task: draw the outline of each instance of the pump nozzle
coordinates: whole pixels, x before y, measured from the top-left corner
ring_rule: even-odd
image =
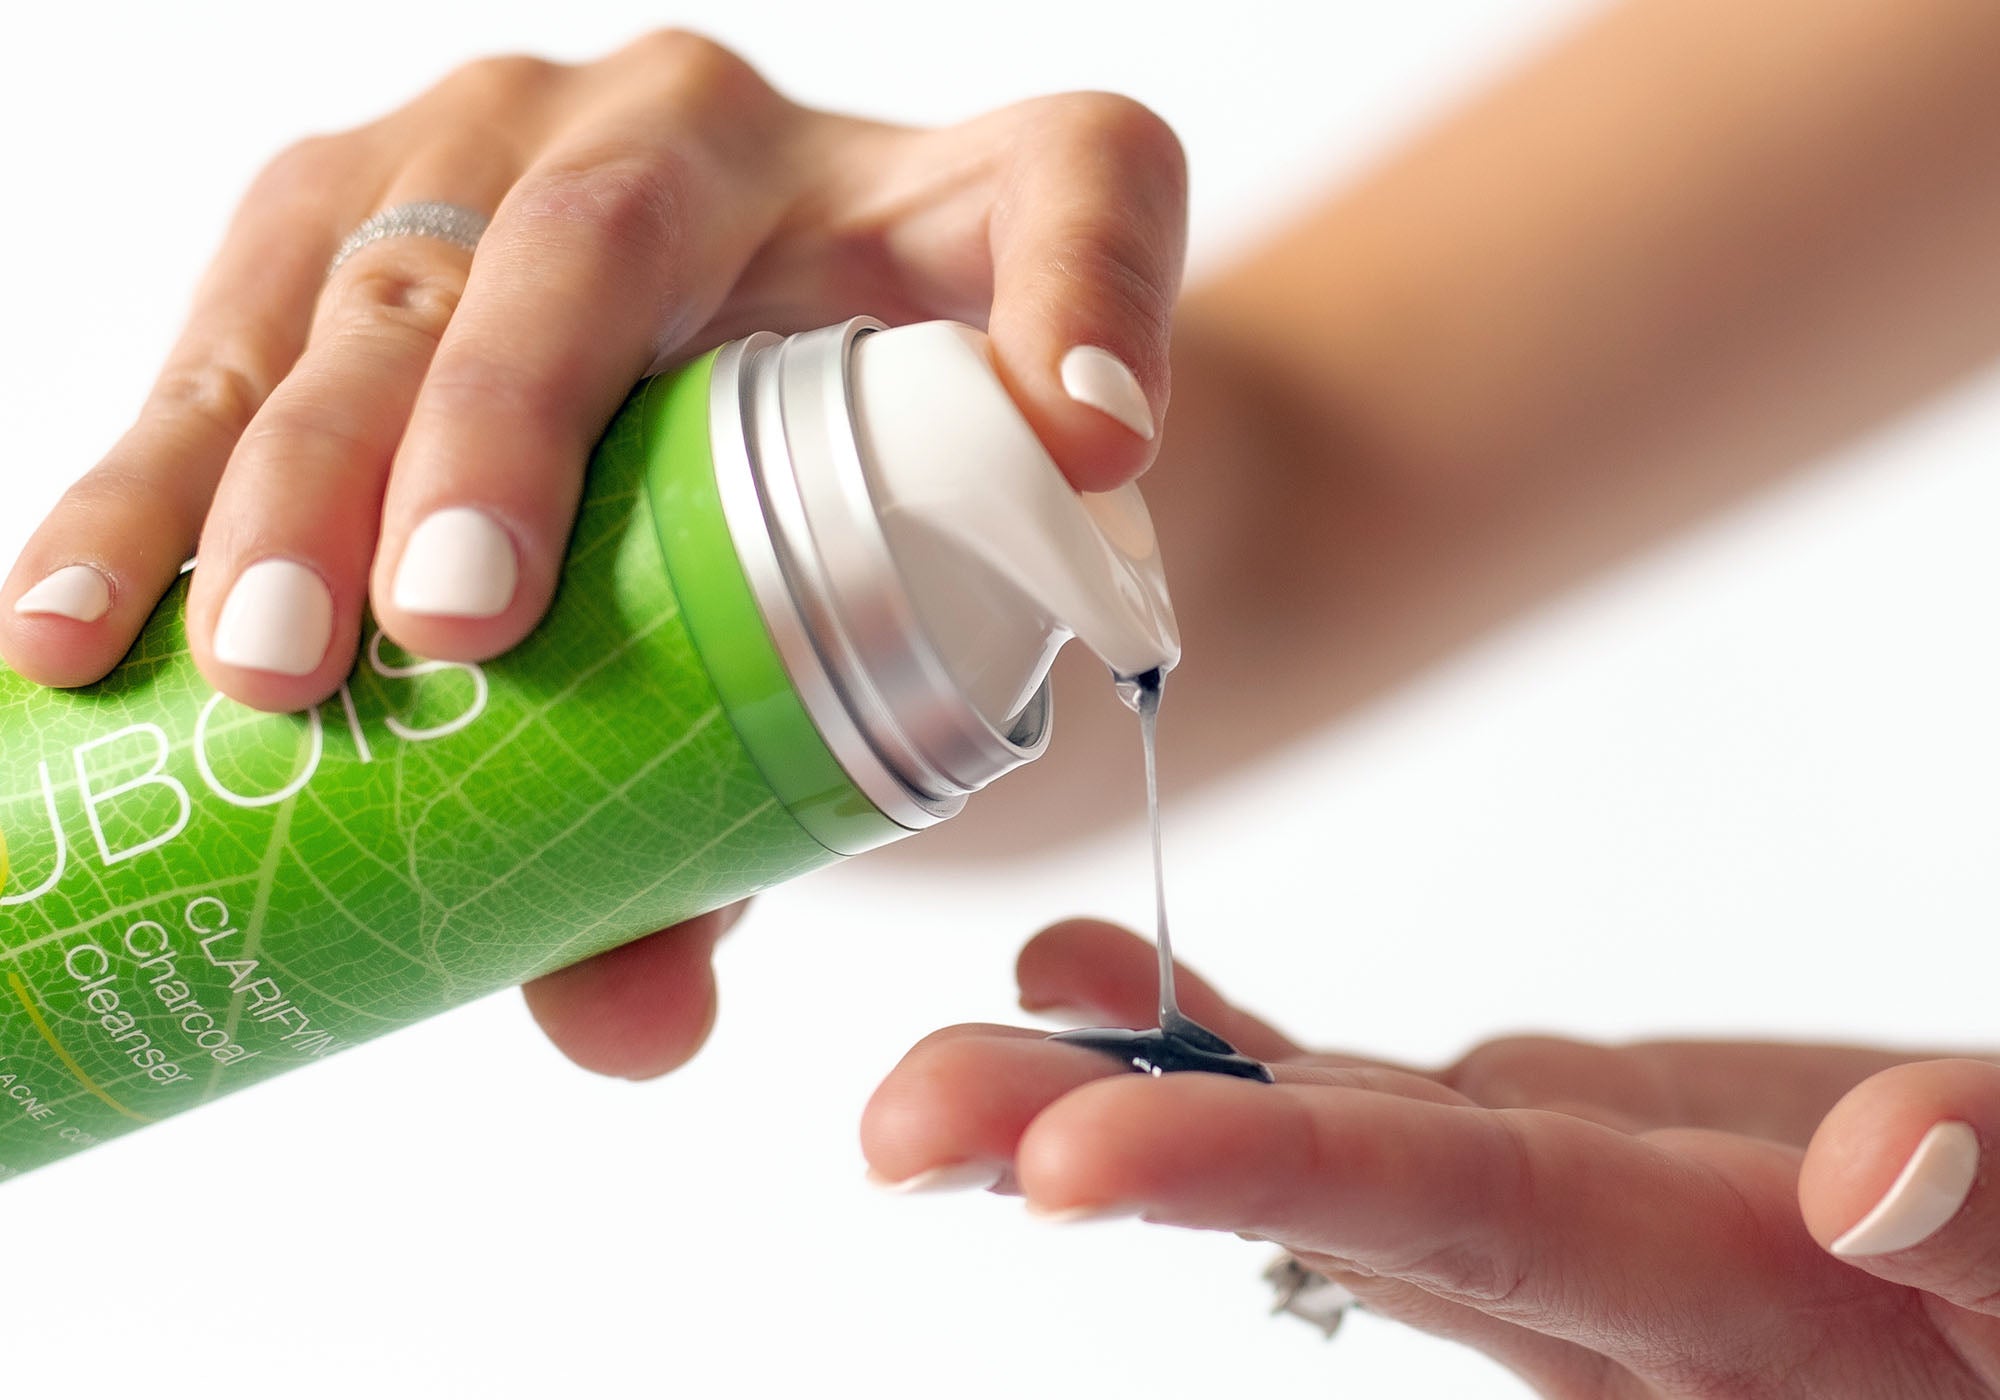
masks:
[[[1012,401],[994,370],[986,336],[956,322],[930,322],[866,334],[853,345],[851,393],[856,434],[883,530],[932,647],[963,692],[992,725],[1002,732],[1035,694],[1061,644],[1074,635],[1120,676],[1173,667],[1181,648],[1150,516],[1135,485],[1090,495],[1073,490]]]

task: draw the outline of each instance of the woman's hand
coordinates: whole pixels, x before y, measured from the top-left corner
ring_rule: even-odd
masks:
[[[326,698],[352,666],[365,606],[397,643],[428,657],[479,661],[512,647],[539,621],[553,594],[590,449],[635,380],[710,345],[757,329],[796,330],[867,312],[894,321],[950,316],[989,325],[1003,377],[1042,438],[1079,486],[1106,488],[1143,470],[1167,399],[1167,336],[1184,247],[1185,173],[1178,142],[1157,117],[1130,101],[1097,93],[1040,99],[937,132],[905,129],[809,110],[785,100],[736,55],[688,33],[660,32],[583,67],[513,57],[470,64],[400,111],[353,132],[301,142],[273,161],[248,193],[139,420],[41,525],[0,590],[0,652],[19,673],[50,686],[85,685],[111,669],[192,554],[187,633],[198,666],[218,690],[265,710],[297,710]],[[576,1059],[612,1073],[657,1074],[693,1052],[714,1009],[706,955],[727,919],[714,915],[671,937],[627,947],[532,988],[537,1018]],[[439,237],[399,237],[370,243],[327,273],[343,238],[379,210],[439,200],[493,216],[475,256]]]
[[[1155,116],[1124,98],[1081,94],[1034,101],[939,132],[904,129],[808,110],[783,99],[736,55],[691,34],[666,31],[585,67],[508,57],[471,64],[398,112],[351,133],[301,142],[275,160],[250,190],[138,423],[60,502],[0,591],[0,650],[22,675],[54,686],[89,683],[115,664],[187,557],[199,552],[188,612],[194,657],[217,688],[252,706],[289,711],[325,699],[350,668],[365,603],[396,641],[426,656],[475,661],[506,651],[540,619],[554,587],[590,447],[636,379],[710,344],[757,329],[801,329],[865,311],[899,321],[946,315],[989,324],[1005,380],[1077,484],[1103,487],[1139,474],[1166,401],[1167,332],[1184,246],[1185,176],[1177,140]],[[378,210],[438,200],[493,214],[475,257],[439,237],[401,237],[369,244],[326,275],[342,238]]]
[[[1351,1289],[1370,1309],[1483,1349],[1551,1396],[2000,1396],[2000,1188],[1978,1177],[1979,1144],[2000,1134],[2000,1067],[1972,1059],[1901,1064],[1877,1052],[1746,1046],[1644,1046],[1627,1052],[1548,1041],[1501,1042],[1434,1076],[1346,1057],[1313,1056],[1191,979],[1181,998],[1190,1013],[1274,1065],[1276,1086],[1198,1074],[1152,1078],[1121,1072],[1105,1057],[1003,1027],[944,1030],[911,1052],[870,1102],[862,1138],[879,1178],[1009,1179],[1036,1211],[1065,1218],[1116,1214],[1269,1238]],[[1151,1018],[1150,948],[1102,924],[1073,924],[1045,933],[1022,954],[1023,1003],[1139,1024]],[[1792,1093],[1840,1099],[1807,1145],[1755,1131],[1800,1116],[1776,1103]],[[1491,1108],[1475,1100],[1482,1083],[1518,1107]]]

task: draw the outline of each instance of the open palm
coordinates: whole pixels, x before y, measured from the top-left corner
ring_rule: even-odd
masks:
[[[1190,978],[1181,993],[1189,1011],[1274,1066],[1275,1086],[1194,1073],[1157,1078],[1121,1073],[1110,1060],[1017,1028],[966,1025],[939,1032],[914,1049],[875,1094],[863,1129],[875,1174],[899,1182],[943,1167],[962,1180],[989,1166],[1041,1212],[1066,1215],[1139,1214],[1150,1222],[1263,1236],[1350,1288],[1370,1309],[1483,1349],[1551,1396],[1984,1396],[2000,1394],[2000,1249],[1987,1245],[1995,1206],[1982,1179],[1942,1227],[1914,1246],[1864,1258],[1839,1258],[1825,1247],[1869,1212],[1934,1122],[1965,1121],[1981,1136],[2000,1107],[2000,1066],[1840,1048],[1682,1043],[1611,1049],[1543,1039],[1497,1042],[1434,1075],[1341,1056],[1312,1055]],[[1067,924],[1036,939],[1021,958],[1023,1005],[1074,1007],[1138,1025],[1151,1011],[1150,947],[1107,925]]]

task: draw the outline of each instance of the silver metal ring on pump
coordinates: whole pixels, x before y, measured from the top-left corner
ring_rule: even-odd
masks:
[[[842,325],[791,336],[780,359],[781,400],[797,485],[844,648],[854,657],[856,683],[848,699],[859,704],[858,718],[892,765],[925,791],[962,795],[977,790],[1041,750],[1047,726],[1030,724],[1031,745],[996,729],[966,698],[925,632],[876,510],[874,488],[850,397],[850,356],[856,341],[883,324],[859,317]]]
[[[776,392],[760,393],[760,385],[774,366],[768,352],[783,343],[781,336],[762,332],[721,348],[713,368],[710,389],[711,446],[722,513],[752,596],[794,691],[834,758],[865,797],[891,820],[908,829],[921,829],[952,813],[933,813],[878,757],[853,720],[812,640],[814,629],[793,592],[779,554],[775,527],[768,518],[761,480],[767,471],[781,480],[790,474],[789,460],[761,463],[751,443],[761,440],[763,454],[783,453],[782,421],[767,422],[758,431],[757,418],[778,418]]]
[[[1047,744],[1050,701],[1046,683],[1003,735],[963,696],[923,631],[876,514],[848,392],[848,357],[854,341],[882,323],[861,317],[846,324],[785,338],[763,333],[728,346],[718,355],[711,386],[712,441],[725,519],[772,640],[809,715],[846,773],[886,816],[909,829],[922,829],[957,812],[966,795],[1040,753]]]

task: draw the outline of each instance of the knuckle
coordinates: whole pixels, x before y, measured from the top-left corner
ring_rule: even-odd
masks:
[[[1169,180],[1175,188],[1185,189],[1188,164],[1182,143],[1171,125],[1150,107],[1130,97],[1110,92],[1085,92],[1063,97],[1058,111],[1071,140],[1088,149],[1107,151],[1119,162],[1133,167],[1154,180]]]
[[[382,456],[393,449],[393,441],[385,444],[354,411],[354,406],[321,394],[289,391],[274,400],[245,433],[232,460],[265,467],[282,460],[298,481],[325,461],[337,462],[344,468]],[[311,455],[300,452],[301,443],[311,443]]]
[[[58,514],[95,536],[114,532],[116,520],[135,518],[150,522],[171,521],[176,549],[197,530],[206,498],[186,491],[169,479],[108,460],[89,471],[65,492]]]
[[[329,187],[337,182],[348,165],[351,146],[355,138],[347,135],[315,135],[303,138],[285,147],[268,161],[251,184],[250,198],[287,202],[323,195]]]
[[[1494,1139],[1493,1150],[1480,1155],[1490,1168],[1481,1174],[1477,1187],[1478,1199],[1465,1203],[1470,1218],[1487,1226],[1464,1231],[1462,1238],[1396,1262],[1387,1272],[1502,1316],[1518,1311],[1532,1278],[1541,1294],[1556,1294],[1561,1280],[1536,1278],[1537,1262],[1532,1251],[1531,1236],[1515,1226],[1536,1218],[1534,1155],[1519,1127],[1508,1117],[1492,1113],[1484,1119]]]
[[[451,71],[432,91],[456,99],[464,99],[481,106],[508,104],[540,93],[555,83],[563,71],[563,65],[536,56],[521,54],[506,54],[482,57],[468,62]]]
[[[269,395],[273,378],[248,367],[243,361],[225,356],[213,356],[197,361],[169,367],[156,382],[151,399],[153,409],[195,417],[230,438],[240,436]]]
[[[1506,1315],[1521,1308],[1531,1279],[1545,1292],[1550,1281],[1536,1278],[1531,1236],[1515,1226],[1535,1216],[1535,1174],[1531,1148],[1517,1124],[1502,1115],[1488,1113],[1478,1118],[1491,1140],[1475,1153],[1482,1170],[1465,1174],[1466,1186],[1453,1200],[1454,1215],[1465,1224],[1443,1243],[1427,1242],[1367,1259],[1373,1273],[1411,1283],[1447,1299]],[[1301,1163],[1306,1180],[1338,1181],[1346,1178],[1389,1179],[1406,1169],[1395,1144],[1356,1139],[1319,1116],[1300,1110]]]
[[[330,291],[326,303],[340,323],[366,331],[387,331],[411,334],[433,343],[439,341],[457,308],[464,289],[464,274],[437,267],[419,268],[400,263],[370,264],[350,271],[344,268],[337,289]]]
[[[1458,1302],[1501,1311],[1514,1301],[1526,1281],[1526,1273],[1519,1258],[1497,1256],[1491,1251],[1459,1242],[1397,1260],[1385,1271]]]
[[[673,251],[677,230],[690,203],[694,176],[684,160],[667,152],[649,152],[644,156],[614,155],[595,160],[577,159],[549,167],[522,184],[511,201],[513,215],[525,229],[568,242],[579,225],[614,254],[647,261],[664,259]]]
[[[730,48],[702,34],[679,28],[665,28],[646,34],[632,44],[626,52],[674,89],[702,106],[714,105],[729,110],[768,99],[775,94],[754,66]]]
[[[509,423],[531,443],[553,447],[560,442],[572,396],[561,384],[505,355],[463,344],[438,356],[423,383],[421,402],[425,413],[447,423],[469,423],[493,418],[497,407]]]

